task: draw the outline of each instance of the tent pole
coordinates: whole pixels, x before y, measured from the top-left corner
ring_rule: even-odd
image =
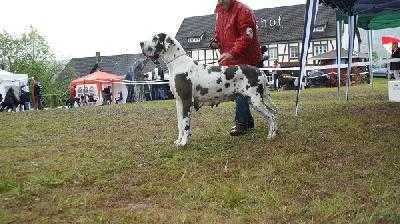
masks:
[[[356,16],[352,15],[347,18],[349,19],[348,26],[349,41],[348,56],[348,66],[347,71],[346,90],[346,99],[348,102],[349,98],[349,90],[351,82],[351,73],[353,57],[354,39],[355,17]]]
[[[302,79],[306,74],[306,67],[308,56],[309,47],[316,17],[318,10],[318,8],[319,0],[307,0],[306,6],[305,17],[304,33],[303,40],[302,44],[303,44],[301,55],[301,61],[300,59],[301,65],[301,72],[300,76],[298,80],[298,86],[295,104],[295,112],[296,116],[298,115],[299,107],[299,98],[301,89],[303,85]]]
[[[369,67],[370,79],[370,83],[371,87],[373,87],[373,83],[374,79],[373,74],[373,43],[372,44],[373,38],[373,32],[370,28],[370,30],[368,30],[368,38],[369,54],[369,60],[370,64]]]
[[[340,98],[340,91],[341,73],[341,50],[342,46],[341,39],[341,27],[342,23],[341,20],[337,20],[337,28],[336,32],[337,32],[336,40],[337,62],[337,97]]]

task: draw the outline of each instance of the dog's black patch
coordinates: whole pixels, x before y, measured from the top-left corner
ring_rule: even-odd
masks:
[[[156,36],[154,36],[152,40],[155,44],[158,40],[158,37]]]
[[[209,67],[208,68],[208,73],[217,72],[221,72],[222,71],[220,66],[211,66]]]
[[[258,86],[259,79],[258,78],[258,77],[260,74],[259,70],[256,67],[247,65],[241,65],[240,67],[243,73],[246,77],[247,78],[249,83],[251,87]]]
[[[166,37],[168,36],[164,33],[160,33],[157,35],[158,37],[159,42],[164,42]]]
[[[225,71],[224,73],[226,77],[227,80],[230,80],[234,78],[236,73],[238,69],[238,67],[236,66],[231,66],[233,67],[228,67]]]
[[[194,61],[195,66],[196,65],[199,65],[198,61]]]
[[[257,92],[260,94],[261,98],[263,98],[264,88],[262,84],[259,84],[257,88]]]
[[[166,37],[168,38],[164,41],[167,43],[173,46],[175,46],[175,42],[169,37]],[[179,51],[179,48],[178,49]]]
[[[222,92],[222,89],[218,89],[217,92]]]
[[[184,130],[187,131],[191,130],[190,129],[190,126],[188,125],[186,125]]]
[[[157,55],[164,50],[166,50],[165,48],[165,44],[164,44],[166,36],[166,34],[162,33],[161,33],[157,35],[158,37],[159,38],[154,37],[158,40],[157,46],[156,44],[156,49],[154,54]],[[154,42],[154,39],[153,40]]]
[[[226,83],[225,86],[225,88],[229,88],[230,87],[230,83]]]
[[[249,85],[246,85],[246,90],[247,90],[251,87]]]
[[[220,78],[218,78],[216,82],[217,84],[221,84],[222,83],[222,79]]]
[[[190,109],[193,103],[192,100],[192,83],[190,79],[187,79],[188,75],[188,73],[183,73],[175,76],[175,85],[176,91],[179,97],[181,98],[183,106],[183,117],[188,117],[189,112],[190,114]]]
[[[199,94],[203,96],[207,94],[208,94],[208,90],[210,90],[208,88],[204,88],[200,85],[197,85],[196,88],[197,91],[201,93]]]
[[[194,100],[193,105],[196,111],[199,111],[201,107],[201,104],[200,106],[198,98],[194,98]]]

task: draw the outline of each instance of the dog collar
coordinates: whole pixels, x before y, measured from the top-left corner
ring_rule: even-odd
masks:
[[[172,60],[166,63],[167,65],[171,63],[181,57],[186,55],[186,53],[184,54],[182,54],[176,57]]]

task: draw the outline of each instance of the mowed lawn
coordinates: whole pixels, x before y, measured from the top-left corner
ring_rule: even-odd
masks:
[[[381,79],[373,88],[367,85],[351,87],[351,101],[336,99],[336,89],[311,89],[303,91],[300,116],[293,116],[295,91],[275,92],[271,94],[279,109],[279,135],[271,141],[266,139],[266,123],[256,114],[256,129],[243,137],[230,137],[228,131],[233,124],[233,103],[225,103],[214,109],[207,107],[194,114],[193,134],[189,145],[183,148],[176,148],[173,143],[177,135],[175,106],[174,101],[143,103],[90,108],[19,113],[0,113],[0,223],[400,223],[400,104],[388,102],[386,81]]]

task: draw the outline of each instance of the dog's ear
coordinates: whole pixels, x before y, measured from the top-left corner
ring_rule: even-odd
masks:
[[[152,41],[157,40],[156,51],[156,53],[159,53],[163,51],[163,50],[165,51],[167,50],[165,44],[165,40],[167,36],[167,35],[163,33],[160,33],[156,35],[153,39],[154,40]]]
[[[167,36],[165,42],[165,47],[167,51],[171,46],[175,46],[175,42],[174,41],[171,37]]]

